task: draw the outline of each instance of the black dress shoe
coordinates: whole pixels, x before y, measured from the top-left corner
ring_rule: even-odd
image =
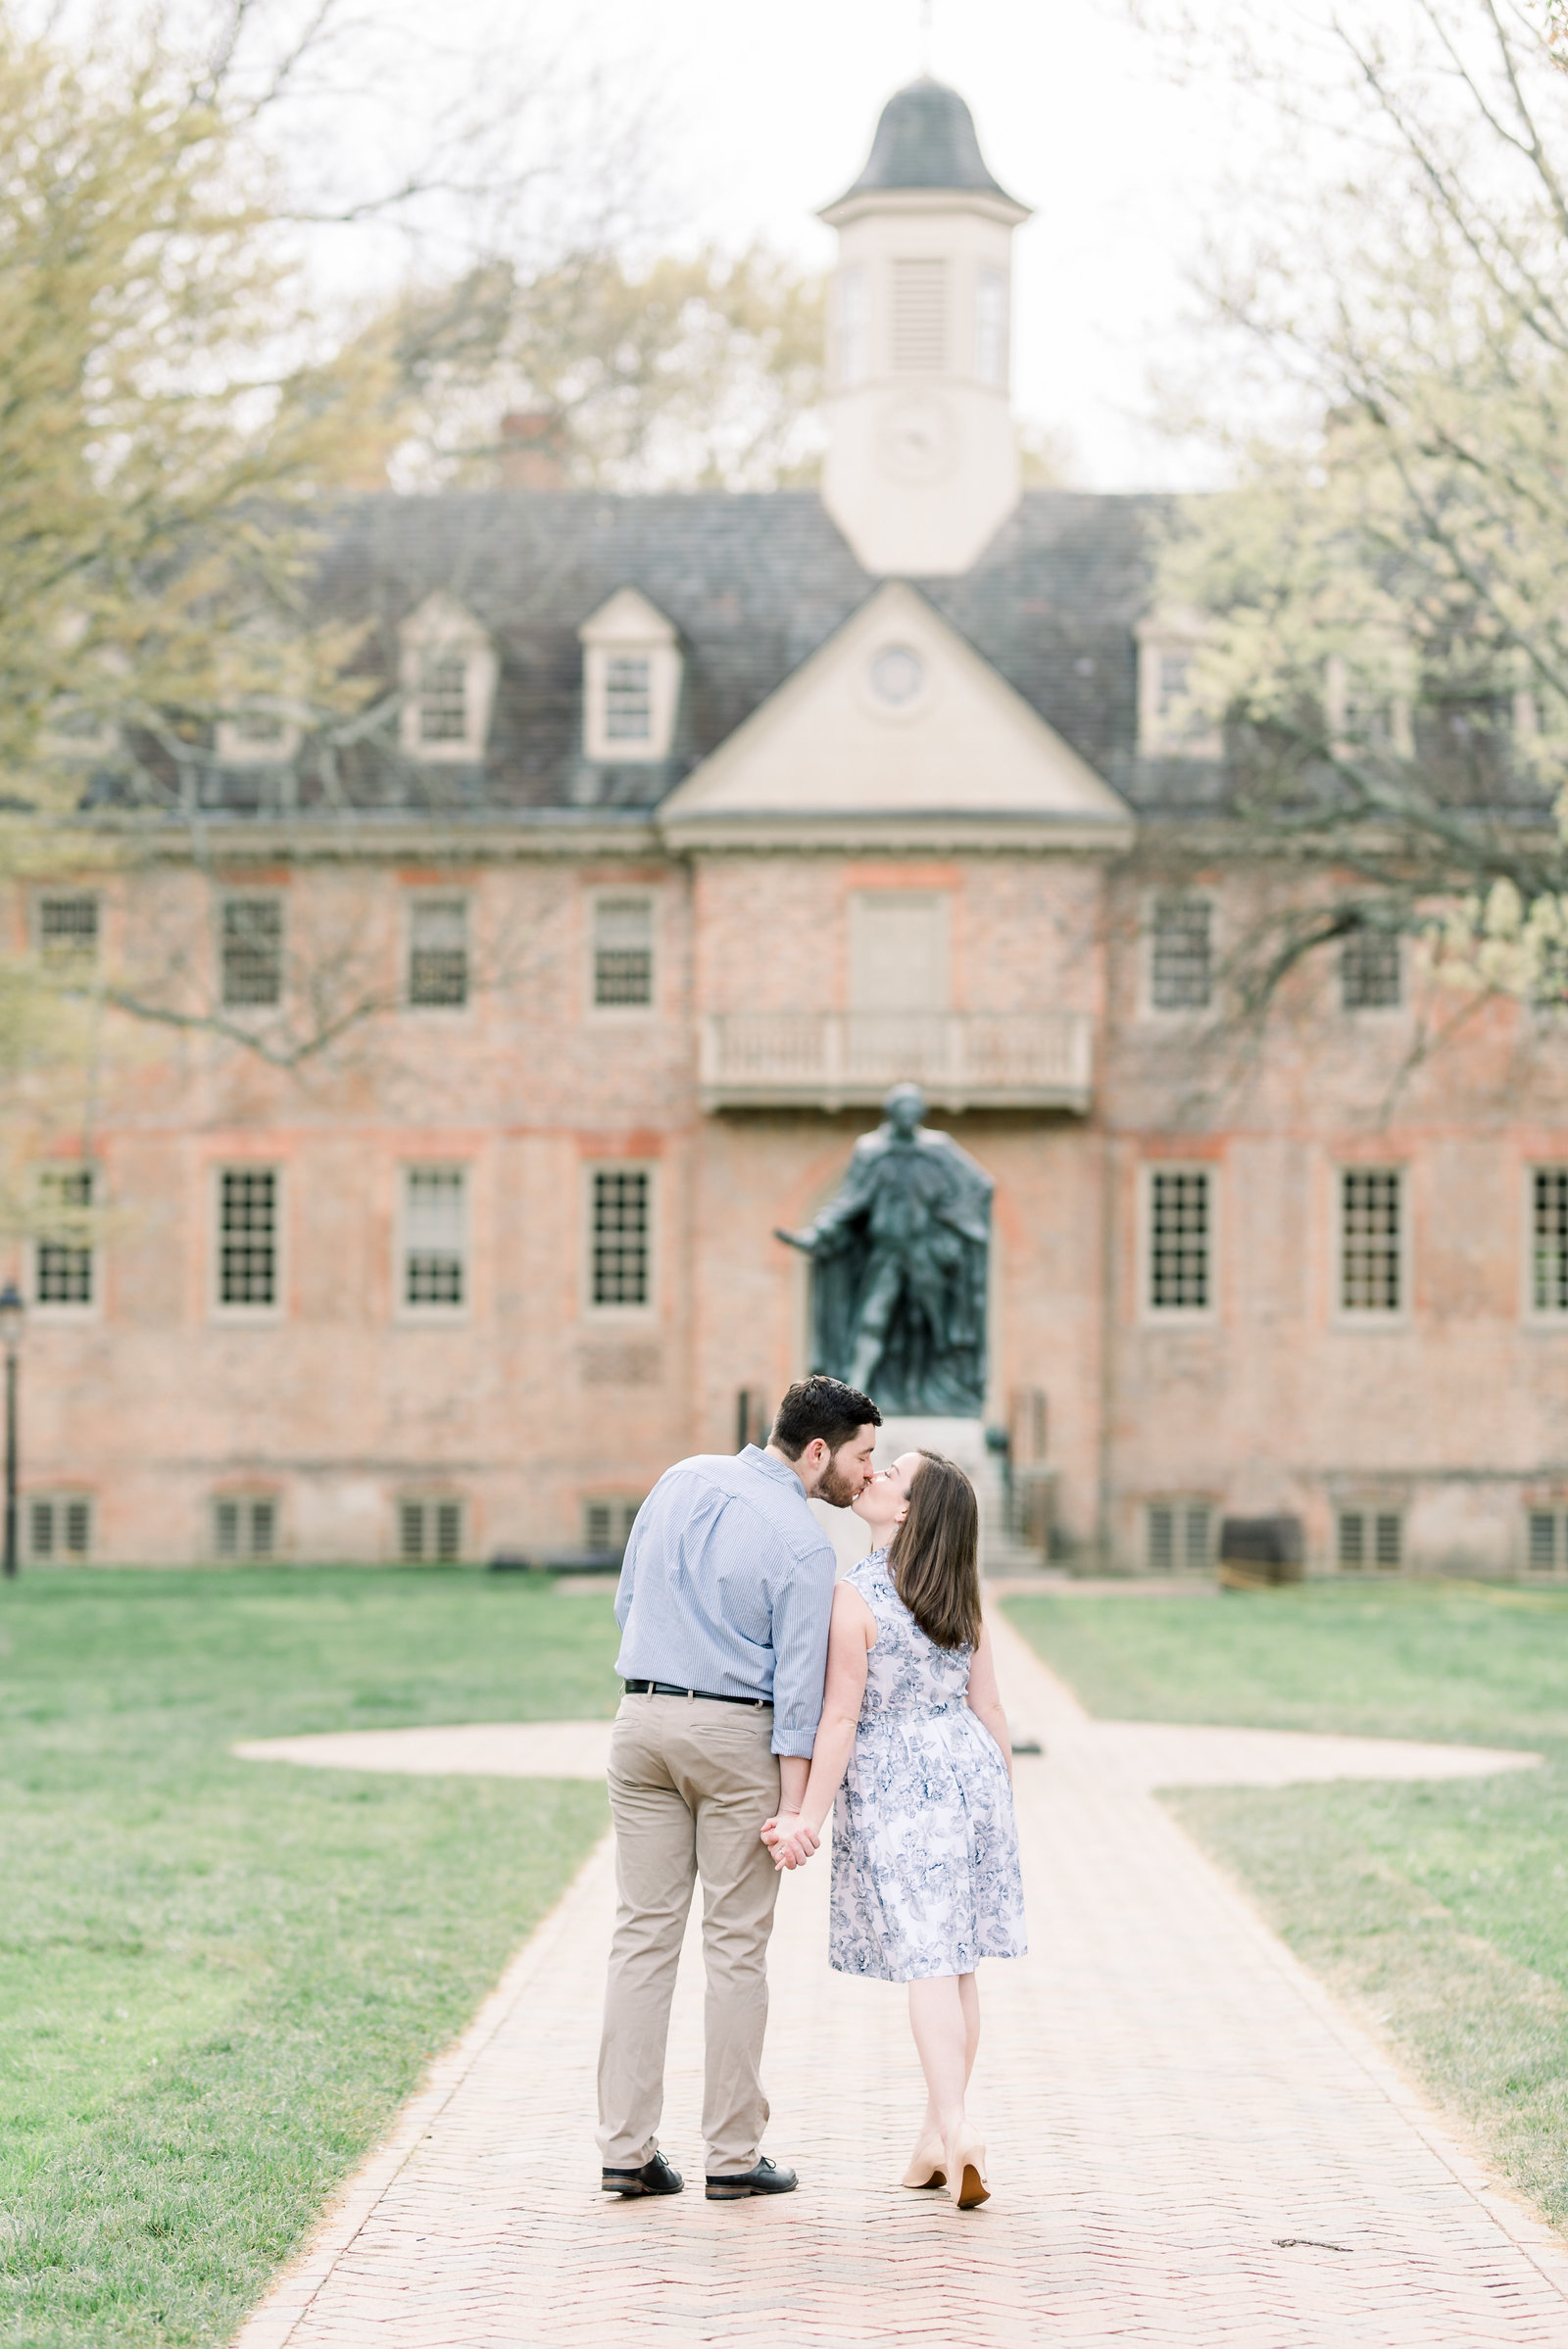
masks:
[[[656,2152],[649,2162],[636,2169],[603,2168],[602,2173],[602,2190],[630,2198],[652,2195],[673,2195],[683,2191],[683,2180],[661,2153]]]
[[[707,2176],[706,2196],[710,2200],[740,2199],[756,2195],[781,2194],[795,2190],[798,2182],[796,2174],[791,2170],[780,2168],[764,2155],[751,2172],[731,2177]]]

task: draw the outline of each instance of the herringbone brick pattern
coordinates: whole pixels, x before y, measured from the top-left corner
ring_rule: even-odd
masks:
[[[769,2149],[802,2170],[802,2191],[779,2202],[707,2205],[696,2177],[700,1975],[689,1947],[672,2041],[664,2143],[690,2182],[678,2200],[625,2205],[598,2195],[592,2080],[610,1902],[610,1855],[602,1850],[323,2229],[319,2242],[249,2323],[240,2349],[557,2349],[645,2338],[724,2349],[928,2342],[941,2349],[1030,2343],[1215,2349],[1446,2349],[1568,2342],[1568,2257],[1557,2238],[1499,2192],[1195,1851],[1146,1789],[1178,1764],[1151,1733],[1089,1723],[1003,1626],[998,1636],[1012,1719],[1045,1735],[1049,1758],[1018,1763],[1032,1947],[1028,1960],[982,1970],[986,2029],[973,2104],[990,2142],[994,2201],[971,2215],[897,2186],[922,2098],[898,1989],[832,1977],[824,1965],[826,1871],[821,1861],[783,1888],[773,1961]],[[1235,1776],[1256,1779],[1261,1748],[1240,1734]],[[1210,1783],[1224,1774],[1224,1732],[1203,1731]]]

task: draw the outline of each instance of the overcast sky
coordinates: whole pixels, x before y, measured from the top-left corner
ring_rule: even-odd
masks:
[[[1036,212],[1016,239],[1015,402],[1020,416],[1066,431],[1076,453],[1078,474],[1093,487],[1128,487],[1195,479],[1203,460],[1171,447],[1152,425],[1151,363],[1191,361],[1194,344],[1182,328],[1185,271],[1227,174],[1246,171],[1245,142],[1258,133],[1219,80],[1182,90],[1167,81],[1114,0],[935,0],[932,69],[971,103],[987,161],[1002,183]],[[858,172],[885,97],[921,69],[920,0],[589,0],[577,13],[599,54],[655,68],[680,183],[691,198],[692,230],[733,245],[758,232],[822,266],[831,260],[834,238],[811,217]]]

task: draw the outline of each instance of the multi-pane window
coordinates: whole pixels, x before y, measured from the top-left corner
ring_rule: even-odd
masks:
[[[99,936],[99,900],[95,895],[83,893],[42,895],[35,903],[35,932],[39,956],[48,965],[90,963],[96,958]]]
[[[89,1167],[44,1168],[38,1178],[41,1236],[34,1245],[34,1299],[39,1306],[90,1306],[94,1301],[94,1249],[86,1220],[94,1204],[94,1170]]]
[[[1345,1010],[1394,1008],[1401,1002],[1400,941],[1397,934],[1358,926],[1348,934],[1342,944],[1340,962],[1342,1005]]]
[[[465,743],[468,732],[468,661],[465,651],[448,649],[429,649],[420,654],[417,674],[416,733],[420,744]]]
[[[618,1499],[593,1499],[584,1503],[584,1547],[593,1553],[622,1552],[629,1538],[641,1504],[637,1502]]]
[[[653,732],[652,661],[648,655],[612,655],[607,660],[605,679],[605,734],[608,741],[648,742]]]
[[[1150,992],[1152,1007],[1157,1010],[1201,1009],[1210,1003],[1212,989],[1212,905],[1206,898],[1187,895],[1166,895],[1155,898],[1152,910],[1150,960]]]
[[[977,380],[986,387],[1000,389],[1005,386],[1007,360],[1007,280],[1004,272],[984,267],[977,271],[975,282],[975,372]]]
[[[1568,1166],[1537,1167],[1531,1171],[1532,1254],[1531,1259],[1531,1292],[1534,1312],[1555,1314],[1568,1313]]]
[[[273,893],[265,896],[228,898],[221,906],[220,940],[221,1000],[225,1007],[274,1006],[281,1002],[283,970],[283,906],[281,897]]]
[[[838,352],[838,375],[841,388],[851,388],[864,380],[870,372],[870,313],[866,270],[863,265],[850,267],[839,273],[836,290]]]
[[[218,1303],[224,1308],[274,1308],[279,1300],[279,1170],[270,1167],[221,1168],[219,1177],[218,1217]]]
[[[1568,1520],[1562,1511],[1553,1509],[1532,1509],[1526,1515],[1526,1564],[1531,1572],[1556,1572],[1560,1566],[1568,1566]]]
[[[399,1557],[406,1562],[457,1562],[464,1555],[464,1511],[461,1499],[440,1497],[410,1497],[399,1500],[397,1513]]]
[[[1360,1571],[1369,1567],[1382,1571],[1396,1571],[1402,1562],[1402,1521],[1398,1512],[1388,1510],[1351,1509],[1339,1512],[1337,1534],[1337,1561],[1342,1570]]]
[[[239,710],[230,720],[232,739],[237,747],[253,752],[283,746],[287,731],[285,720],[278,712],[260,708],[251,707]]]
[[[1340,1309],[1348,1313],[1400,1313],[1405,1303],[1402,1248],[1402,1175],[1398,1168],[1354,1168],[1341,1170]]]
[[[1207,1311],[1211,1301],[1211,1260],[1212,1217],[1211,1177],[1207,1168],[1152,1169],[1149,1176],[1149,1304],[1153,1311]]]
[[[593,919],[593,1001],[597,1007],[649,1006],[654,1001],[654,908],[648,897],[605,897],[595,902]]]
[[[462,1007],[467,1001],[469,977],[466,900],[416,898],[410,902],[408,996],[412,1005],[430,1007]]]
[[[26,1528],[29,1556],[35,1561],[85,1559],[92,1554],[93,1510],[90,1496],[79,1493],[30,1495],[26,1504]]]
[[[646,1307],[651,1301],[651,1173],[647,1168],[619,1167],[593,1170],[591,1200],[591,1301],[595,1307]]]
[[[948,369],[948,264],[944,258],[896,258],[892,265],[892,365],[896,372],[942,373]]]
[[[1206,1570],[1213,1562],[1212,1513],[1208,1502],[1188,1500],[1150,1504],[1146,1517],[1146,1559],[1149,1570],[1157,1572]]]
[[[401,1290],[403,1305],[414,1308],[461,1308],[466,1300],[466,1170],[457,1166],[406,1167],[403,1179],[403,1270]]]
[[[267,1560],[278,1554],[279,1511],[275,1494],[220,1495],[213,1504],[213,1543],[215,1554],[221,1559]]]

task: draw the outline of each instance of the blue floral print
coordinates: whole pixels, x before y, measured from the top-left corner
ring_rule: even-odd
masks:
[[[995,1741],[965,1700],[973,1649],[942,1649],[927,1637],[899,1598],[879,1548],[845,1578],[869,1606],[878,1624],[855,1743],[834,1815],[829,1957],[834,1970],[896,1982],[969,1973],[980,1958],[1022,1956],[1026,1945],[1016,1824],[1006,1766]]]

